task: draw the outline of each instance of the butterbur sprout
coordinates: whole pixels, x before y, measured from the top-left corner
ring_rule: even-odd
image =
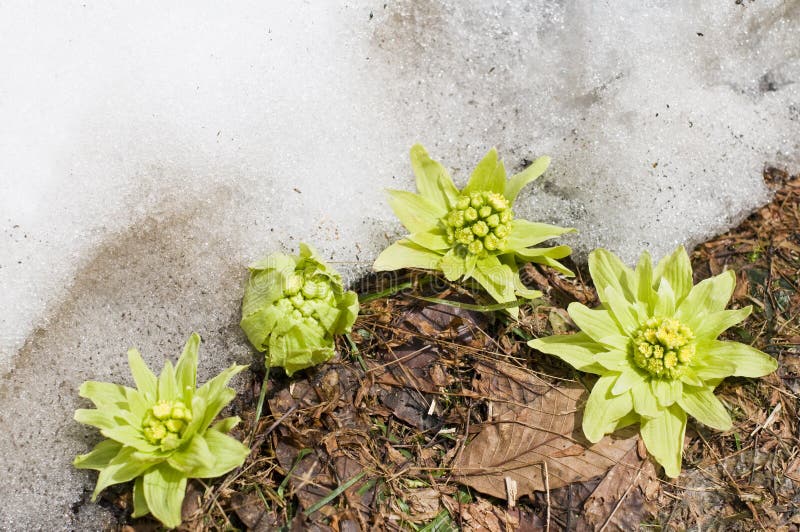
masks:
[[[576,334],[546,337],[529,342],[530,346],[542,352],[554,355],[582,371],[600,375],[587,401],[583,418],[583,430],[589,441],[595,442],[618,428],[638,422],[642,439],[650,453],[670,477],[678,476],[681,469],[683,441],[688,414],[707,426],[726,431],[733,425],[729,414],[712,391],[727,376],[761,377],[777,368],[776,360],[751,346],[736,342],[716,340],[721,333],[745,319],[751,313],[751,307],[725,311],[736,284],[735,273],[729,270],[693,285],[691,264],[685,249],[681,246],[653,269],[649,254],[643,253],[634,271],[627,267],[613,254],[603,249],[594,250],[589,257],[589,268],[603,307],[592,310],[577,302],[568,306],[569,315],[582,332]]]
[[[557,261],[571,253],[569,246],[537,248],[537,244],[575,230],[516,218],[512,207],[520,191],[544,172],[549,164],[549,157],[541,157],[519,174],[507,179],[504,165],[498,158],[496,150],[492,149],[477,166],[465,188],[459,191],[444,167],[432,159],[420,144],[411,148],[411,164],[416,177],[417,194],[398,190],[389,190],[390,206],[410,234],[384,250],[373,264],[376,271],[385,271],[406,268],[418,268],[442,271],[450,281],[474,279],[499,303],[513,303],[518,296],[529,299],[540,297],[542,292],[528,289],[519,279],[519,267],[528,261],[548,266],[566,275],[573,273]],[[514,307],[507,310],[513,316],[517,316],[518,309]]]
[[[344,290],[340,274],[321,261],[313,248],[301,243],[299,256],[276,253],[250,266],[251,275],[243,298],[241,327],[256,350],[265,352],[266,367],[283,367],[290,377],[294,372],[328,361],[334,354],[334,335],[349,333],[358,314],[359,306],[356,292]]]
[[[234,364],[197,389],[196,378],[200,336],[191,334],[175,367],[167,360],[158,379],[149,369],[136,349],[128,351],[128,360],[137,389],[93,380],[82,383],[79,394],[92,401],[97,409],[78,409],[74,416],[76,421],[96,427],[107,439],[100,442],[90,453],[78,456],[73,463],[76,468],[98,470],[99,474],[92,500],[106,487],[135,479],[133,498],[133,518],[150,513],[170,529],[181,524],[181,509],[188,479],[218,477],[240,466],[249,454],[249,448],[227,434],[241,419],[237,417],[228,417],[211,424],[225,406],[235,397],[235,390],[226,386],[231,378],[248,366]]]

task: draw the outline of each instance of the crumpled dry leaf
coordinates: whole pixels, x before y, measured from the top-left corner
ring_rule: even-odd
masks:
[[[478,392],[491,400],[492,418],[483,425],[478,436],[468,444],[453,467],[458,481],[486,494],[506,499],[506,476],[516,481],[519,496],[532,495],[534,490],[545,490],[545,473],[542,463],[547,462],[547,485],[552,489],[600,475],[619,462],[636,444],[636,437],[607,437],[592,446],[583,436],[578,412],[586,390],[575,382],[552,386],[529,371],[499,361],[481,362],[476,363],[476,375],[473,385]],[[624,431],[616,434],[628,434]]]
[[[657,483],[655,468],[651,461],[638,455],[636,445],[627,452],[619,463],[612,467],[584,504],[584,511],[581,516],[591,529],[597,529],[606,525],[606,530],[613,531],[635,530],[649,517],[658,512],[654,502],[648,500],[647,495],[651,483]]]

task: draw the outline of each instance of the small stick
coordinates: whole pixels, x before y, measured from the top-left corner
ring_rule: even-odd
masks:
[[[544,481],[545,485],[546,503],[546,523],[545,532],[549,532],[550,529],[551,511],[550,490],[549,485],[549,475],[548,471],[547,462],[543,460]]]
[[[771,425],[774,422],[775,418],[782,408],[782,403],[779,402],[762,425],[758,426],[754,429],[750,435],[752,437],[760,430],[765,429]]]
[[[599,530],[599,532],[603,532],[607,528],[611,521],[613,517],[629,493],[632,488],[636,483],[641,475],[642,469],[644,465],[644,461],[642,461],[636,476],[633,480],[628,486],[622,496],[617,502],[615,506],[612,511],[606,519],[602,526]]]

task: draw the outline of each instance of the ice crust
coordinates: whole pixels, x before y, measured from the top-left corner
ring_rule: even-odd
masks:
[[[406,154],[412,143],[421,142],[463,182],[488,147],[496,146],[512,172],[543,153],[553,157],[551,169],[521,196],[515,211],[531,219],[577,227],[581,233],[566,240],[581,254],[603,245],[632,262],[644,248],[659,257],[679,243],[690,245],[729,226],[769,198],[760,176],[765,163],[797,169],[800,133],[800,2],[529,2],[384,0],[372,2],[252,3],[232,9],[215,3],[129,5],[124,3],[3,4],[0,13],[0,251],[0,374],[0,467],[7,475],[0,487],[0,529],[101,529],[114,518],[104,507],[85,503],[96,475],[71,469],[70,460],[97,440],[96,432],[71,421],[72,410],[86,406],[76,391],[86,378],[129,383],[124,352],[135,344],[154,366],[176,355],[191,330],[203,334],[202,376],[253,357],[237,324],[246,264],[271,250],[295,250],[300,239],[314,244],[353,280],[401,230],[384,202],[383,188],[410,189],[413,182]]]

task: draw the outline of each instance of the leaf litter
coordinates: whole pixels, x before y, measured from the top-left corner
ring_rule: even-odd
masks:
[[[493,303],[468,285],[454,285],[438,275],[416,271],[368,276],[360,282],[361,314],[351,335],[337,339],[337,355],[331,362],[288,378],[282,373],[251,372],[248,393],[240,394],[231,410],[245,421],[235,434],[253,449],[245,465],[221,479],[191,481],[184,506],[182,530],[577,530],[798,530],[800,526],[800,451],[797,414],[800,389],[800,177],[769,168],[764,179],[775,191],[773,200],[731,231],[699,245],[692,254],[695,282],[730,268],[739,274],[733,306],[754,305],[752,317],[729,333],[730,339],[751,344],[779,359],[779,371],[763,379],[728,378],[716,391],[734,418],[734,429],[721,433],[689,421],[682,474],[668,482],[647,457],[635,431],[620,431],[592,446],[582,437],[580,415],[592,381],[554,358],[537,354],[524,344],[532,338],[576,330],[564,309],[573,300],[594,307],[598,300],[584,269],[577,268],[575,279],[530,263],[521,271],[524,282],[545,294],[534,306],[522,306],[518,323],[478,309]],[[131,498],[125,486],[106,492],[103,503],[117,512],[121,530],[155,530],[152,519],[130,519]],[[256,425],[256,406],[262,385],[267,386],[265,408]]]

